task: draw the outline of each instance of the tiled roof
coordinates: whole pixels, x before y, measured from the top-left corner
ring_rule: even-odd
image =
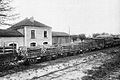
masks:
[[[69,37],[69,34],[64,32],[52,32],[52,36],[54,37],[58,36],[56,37]]]
[[[0,29],[0,37],[23,37],[25,35],[23,35],[19,32],[15,30],[8,30]]]
[[[15,29],[19,29],[25,27],[23,26],[28,26],[41,27],[47,27],[52,28],[48,26],[35,20],[32,20],[27,18],[13,25],[12,27],[8,28],[9,29],[13,29],[11,30]]]

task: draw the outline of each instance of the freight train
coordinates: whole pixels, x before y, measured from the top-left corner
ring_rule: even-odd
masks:
[[[17,53],[13,48],[12,52],[13,51],[12,53],[1,53],[0,56],[0,63],[1,69],[4,65],[9,64],[13,62],[21,62],[26,65],[33,64],[33,63],[47,61],[57,59],[63,57],[69,56],[73,56],[79,54],[81,54],[92,51],[97,50],[103,49],[108,47],[112,47],[119,46],[120,44],[120,38],[116,37],[99,37],[101,36],[94,38],[89,38],[85,40],[82,42],[76,42],[64,44],[58,45],[46,46],[48,47],[43,46],[31,47],[30,48],[22,47],[20,47]]]
[[[116,37],[106,36],[99,36],[95,38],[89,38],[85,40],[82,42],[76,42],[64,44],[44,47],[40,48],[42,47],[27,48],[23,49],[22,47],[19,53],[19,57],[20,55],[25,64],[30,64],[35,63],[41,61],[39,62],[47,61],[60,58],[60,57],[73,56],[78,54],[82,54],[86,52],[97,50],[99,50],[105,48],[119,46],[120,44],[120,38]]]

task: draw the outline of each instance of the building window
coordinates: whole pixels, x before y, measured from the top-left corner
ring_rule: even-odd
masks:
[[[31,39],[35,39],[35,30],[31,30]]]
[[[43,44],[48,44],[48,42],[44,42]]]
[[[32,47],[36,46],[36,43],[32,42],[34,43],[30,43],[31,48]]]
[[[9,44],[9,46],[14,47],[16,49],[17,48],[17,44],[13,43]]]
[[[47,37],[47,31],[44,31],[44,37]]]

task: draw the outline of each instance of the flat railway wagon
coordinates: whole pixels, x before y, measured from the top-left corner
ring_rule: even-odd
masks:
[[[102,36],[98,36],[97,39],[102,39],[97,41],[102,41],[103,41],[104,47],[112,47],[114,45],[115,41],[115,37],[106,35],[100,35]],[[118,41],[119,43],[119,38]],[[100,42],[100,43],[101,43],[102,42]]]
[[[109,47],[116,46],[120,45],[120,38],[113,38],[103,37],[105,38],[100,37],[98,38],[94,38],[86,40],[83,42],[77,42],[65,44],[57,46],[53,46],[41,48],[40,47],[38,48],[27,48],[26,52],[25,50],[24,53],[22,51],[22,54],[25,54],[21,56],[25,57],[23,58],[24,60],[24,62],[31,64],[40,61],[40,62],[45,61],[56,59],[62,57],[71,56],[79,54],[82,54],[89,51],[98,50]]]
[[[10,65],[11,62],[13,62],[17,61],[17,55],[18,55],[14,47],[8,46],[0,46],[0,71],[4,68]]]
[[[25,64],[32,64],[38,62],[48,61],[54,59],[55,59],[59,56],[62,55],[61,51],[62,53],[61,47],[48,46],[46,47],[29,47],[31,48],[20,47],[18,55],[19,55],[18,58],[18,59],[23,61]]]
[[[95,50],[99,50],[104,48],[111,47],[119,46],[120,44],[120,38],[116,37],[96,37],[98,38],[93,38],[86,40],[83,42],[75,42],[61,45],[55,46],[54,45],[47,47],[49,46],[45,47],[29,47],[31,48],[21,47],[19,49],[17,54],[16,49],[15,51],[14,47],[0,47],[0,65],[2,70],[2,66],[4,66],[8,65],[12,62],[20,61],[25,64],[32,64],[38,62],[42,62],[51,60],[56,59],[63,57],[76,55],[79,54],[85,54],[87,52]]]
[[[113,48],[115,46],[119,46],[120,44],[120,38],[116,37],[114,37]]]

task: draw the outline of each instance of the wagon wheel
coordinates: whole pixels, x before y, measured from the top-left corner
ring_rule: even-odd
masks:
[[[58,52],[57,58],[58,58],[62,57],[62,53],[63,54],[61,50],[60,52]]]
[[[30,65],[30,60],[28,59],[26,59],[23,64],[24,65]]]
[[[53,58],[51,57],[53,56],[49,55],[47,57],[46,55],[46,60],[49,61]]]
[[[35,59],[29,59],[29,63],[32,64],[34,64],[38,61]]]

